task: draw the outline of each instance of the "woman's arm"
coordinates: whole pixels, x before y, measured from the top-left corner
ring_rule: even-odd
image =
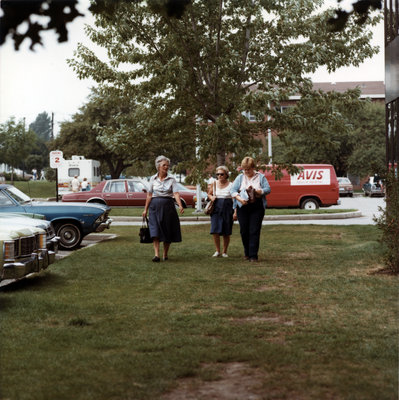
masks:
[[[243,205],[245,205],[247,204],[247,200],[243,199],[238,193],[240,189],[242,179],[242,175],[239,175],[234,181],[230,191],[232,198],[234,198]]]
[[[143,210],[142,216],[145,217],[147,216],[149,205],[152,197],[152,193],[151,192],[147,192],[147,195],[145,205],[144,212]]]
[[[179,211],[181,215],[182,214],[184,213],[184,209],[180,198],[180,194],[178,192],[174,192],[173,195],[179,207]]]
[[[266,195],[270,193],[271,191],[270,185],[269,184],[266,178],[263,174],[260,174],[260,180],[261,190],[256,192],[261,195]]]

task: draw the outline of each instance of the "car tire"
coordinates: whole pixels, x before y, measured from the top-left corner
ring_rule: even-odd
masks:
[[[56,235],[60,237],[60,248],[67,250],[73,250],[79,246],[83,238],[82,233],[78,226],[71,222],[60,222],[55,224]]]
[[[303,200],[301,204],[301,209],[310,210],[315,210],[319,208],[319,204],[317,200],[313,198],[310,198]]]

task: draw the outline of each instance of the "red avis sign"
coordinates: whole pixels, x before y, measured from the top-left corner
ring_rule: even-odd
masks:
[[[291,176],[291,186],[308,185],[330,185],[331,181],[330,169],[306,169],[301,171],[297,174]]]

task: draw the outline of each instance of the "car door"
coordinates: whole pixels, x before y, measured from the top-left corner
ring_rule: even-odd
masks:
[[[127,207],[127,197],[126,184],[124,180],[117,180],[115,181],[108,181],[104,187],[103,194],[103,198],[109,206],[120,207]]]
[[[128,191],[128,198],[127,205],[133,207],[144,207],[147,195],[147,188],[141,182],[131,181],[127,181]]]

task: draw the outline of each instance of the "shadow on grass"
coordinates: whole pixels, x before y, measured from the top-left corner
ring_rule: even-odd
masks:
[[[40,274],[34,275],[11,283],[7,285],[0,288],[0,293],[5,293],[22,292],[25,290],[30,291],[38,291],[49,288],[60,287],[64,285],[65,279],[59,275],[49,272]]]

